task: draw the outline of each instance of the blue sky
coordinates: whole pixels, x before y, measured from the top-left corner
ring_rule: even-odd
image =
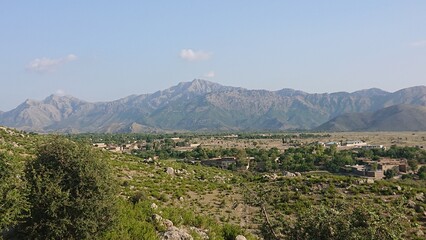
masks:
[[[426,1],[363,0],[293,1],[276,0],[260,1],[241,0],[225,1],[190,0],[124,1],[46,1],[0,0],[0,83],[2,87],[0,98],[0,110],[10,110],[28,98],[40,100],[53,93],[68,94],[92,102],[118,99],[132,94],[150,93],[196,78],[201,78],[225,85],[257,89],[278,90],[284,88],[292,88],[313,93],[344,91],[349,92],[374,87],[392,91],[407,87],[426,84]]]

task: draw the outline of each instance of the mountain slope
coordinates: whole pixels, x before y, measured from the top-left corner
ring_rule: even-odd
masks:
[[[426,86],[421,86],[404,89],[394,93],[390,93],[377,89],[368,89],[351,93],[343,92],[333,93],[311,94],[291,89],[283,89],[278,91],[256,90],[225,86],[215,83],[198,79],[191,82],[184,82],[170,88],[150,94],[133,95],[110,102],[89,103],[69,96],[50,96],[42,101],[28,100],[14,109],[0,114],[0,124],[25,130],[41,132],[144,132],[170,130],[210,131],[311,129],[333,118],[346,113],[372,112],[395,104],[406,104],[426,106]]]
[[[402,105],[394,105],[374,112],[360,113],[350,113],[339,116],[319,126],[316,130],[327,131],[426,131],[426,107],[422,106]]]

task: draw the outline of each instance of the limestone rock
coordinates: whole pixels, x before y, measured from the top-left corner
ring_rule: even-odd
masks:
[[[295,173],[287,172],[289,171],[284,171],[283,174],[283,176],[288,177],[294,177],[297,175]]]
[[[158,206],[154,203],[151,204],[151,209],[155,209],[154,210],[158,208]]]
[[[170,227],[167,231],[162,234],[161,240],[193,240],[193,237],[189,234],[183,229],[178,228],[173,226],[174,227]]]
[[[239,235],[237,236],[236,236],[235,240],[247,240],[246,237],[242,236],[244,235]]]
[[[174,225],[172,221],[168,219],[164,219],[163,222],[164,226],[168,229],[173,227]]]
[[[166,172],[166,173],[170,175],[174,175],[175,174],[175,170],[171,167],[167,167]]]

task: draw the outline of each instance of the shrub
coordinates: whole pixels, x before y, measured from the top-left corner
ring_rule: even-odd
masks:
[[[115,182],[107,163],[100,157],[99,152],[93,150],[91,146],[80,143],[76,143],[56,136],[54,139],[38,149],[37,158],[27,164],[25,174],[29,187],[30,215],[22,229],[27,237],[33,239],[86,239],[95,237],[110,227],[113,222],[115,214]]]
[[[20,177],[16,159],[12,156],[4,154],[0,154],[0,233],[8,230],[17,224],[21,219],[28,208],[28,204],[25,197],[24,187],[24,183]]]

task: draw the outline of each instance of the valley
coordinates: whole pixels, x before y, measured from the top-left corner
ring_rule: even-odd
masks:
[[[69,139],[91,145],[95,151],[101,150],[102,157],[113,170],[118,186],[116,204],[118,208],[117,221],[113,228],[99,236],[100,239],[132,239],[136,238],[151,239],[167,239],[168,234],[179,234],[187,239],[234,239],[239,235],[249,239],[300,239],[303,233],[306,239],[311,234],[331,234],[328,239],[342,239],[326,229],[334,228],[343,234],[358,234],[367,232],[372,235],[372,239],[422,239],[426,230],[426,215],[425,186],[426,170],[425,132],[365,132],[331,133],[264,133],[200,134],[187,132],[167,134],[90,134],[66,135]],[[49,142],[53,135],[42,135],[0,128],[0,152],[11,157],[21,165],[33,160],[39,146]],[[399,159],[404,158],[410,162],[405,170],[389,177],[379,178],[365,177],[343,170],[347,164],[354,164],[367,157],[379,163],[381,158]],[[358,140],[369,145],[383,145],[383,149],[364,149],[360,147],[336,146],[322,146],[317,143],[340,142],[348,144],[350,140]],[[220,156],[235,159],[230,165],[206,166],[203,160],[220,161]],[[352,219],[371,224],[367,229],[347,221]],[[320,218],[328,227],[322,229],[312,224]],[[107,150],[108,145],[122,146],[120,151]],[[312,233],[305,232],[302,222],[316,231]],[[125,149],[138,142],[139,149]],[[356,214],[361,210],[369,214],[360,216]]]

